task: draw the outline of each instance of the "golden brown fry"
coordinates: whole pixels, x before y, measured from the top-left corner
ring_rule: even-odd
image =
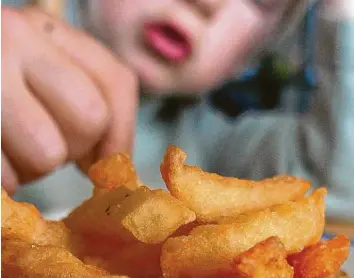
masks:
[[[34,205],[27,203],[22,203],[16,202],[9,197],[5,190],[1,187],[1,222],[2,238],[16,238],[25,240],[31,243],[34,234],[36,230],[37,224],[41,219],[39,211],[35,207]]]
[[[240,254],[234,261],[232,265],[232,271],[237,275],[234,277],[253,278],[293,278],[294,270],[288,263],[286,259],[287,253],[284,246],[281,242],[278,237],[271,237],[266,240],[262,242],[257,244],[250,249]]]
[[[18,277],[41,278],[70,278],[74,277],[81,278],[98,278],[103,277],[118,278],[122,276],[109,275],[106,271],[100,269],[92,266],[86,265],[81,261],[75,257],[66,249],[47,245],[48,246],[41,246],[28,243],[18,240],[6,240],[2,242],[2,273],[3,277]]]
[[[349,254],[350,244],[350,240],[345,236],[341,235],[327,241],[318,242],[317,244],[310,246],[306,248],[302,251],[298,253],[289,256],[288,259],[289,263],[294,267],[295,273],[294,278],[306,278],[329,277],[333,275],[339,271],[340,267],[344,262],[347,258]]]
[[[295,200],[304,196],[310,186],[309,182],[298,178],[287,176],[280,176],[270,179],[259,181],[240,180],[240,179],[228,177],[223,177],[216,174],[208,173],[195,166],[184,165],[186,154],[180,149],[174,146],[170,146],[167,150],[163,161],[160,168],[162,176],[171,194],[184,203],[197,214],[197,220],[210,223],[214,221],[221,216],[235,216],[246,212],[260,210],[275,205],[284,203],[290,200]]]
[[[181,226],[195,220],[195,214],[186,207],[179,201],[163,190],[151,190],[143,185],[133,192],[122,187],[114,189],[108,194],[94,196],[72,212],[65,221],[68,227],[74,231],[84,234],[94,234],[119,239],[121,239],[126,242],[137,241],[154,244],[159,243],[163,241]]]
[[[86,236],[88,235],[80,235],[79,240],[74,242],[72,246],[72,253],[80,259],[82,260],[85,257],[105,257],[114,256],[117,252],[119,250],[124,246],[121,241],[117,240],[113,238],[105,237],[94,235]]]
[[[272,236],[276,236],[280,238],[286,249],[290,253],[298,252],[306,246],[316,243],[321,237],[324,227],[324,198],[326,194],[326,189],[318,189],[308,197],[295,202],[291,201],[283,205],[279,205],[256,213],[251,213],[234,218],[232,224],[206,225],[197,227],[191,232],[189,236],[184,236],[168,239],[163,247],[161,262],[161,266],[165,277],[180,277],[184,275],[194,277],[202,277],[213,274],[219,269],[225,269],[238,254],[252,247],[256,244]]]
[[[93,196],[72,212],[65,221],[45,221],[32,204],[14,202],[2,189],[2,276],[7,277],[54,277],[113,277],[110,273],[140,278],[150,277],[237,278],[291,278],[295,272],[295,278],[324,278],[345,277],[339,268],[348,255],[349,240],[341,235],[327,242],[319,242],[324,228],[325,189],[318,189],[308,197],[303,196],[310,186],[307,181],[287,176],[281,176],[256,182],[223,177],[203,171],[197,167],[184,165],[186,154],[176,147],[169,147],[160,168],[171,194],[162,190],[152,190],[140,184],[129,156],[122,154],[116,154],[100,161],[91,167],[89,174],[95,185]]]
[[[117,207],[119,209],[124,199],[129,197],[134,192],[123,185],[110,191],[106,194],[100,194],[94,195],[89,199],[85,201],[79,206],[73,210],[70,214],[64,221],[67,227],[72,231],[79,234],[90,236],[95,236],[101,238],[105,236],[112,239],[112,233],[114,239],[117,241],[122,241],[123,234],[125,233],[129,234],[120,223],[117,224],[121,219],[111,216],[111,208]]]
[[[81,243],[79,247],[81,247],[78,257],[80,259],[86,264],[95,266],[103,269],[111,273],[118,273],[121,275],[125,275],[138,278],[149,277],[161,277],[160,256],[161,254],[162,244],[146,244],[138,242],[122,245],[122,243],[114,241],[112,238],[92,236],[85,236],[83,239],[83,244]]]
[[[62,221],[49,221],[41,220],[37,225],[36,230],[34,234],[32,243],[39,245],[52,245],[58,247],[66,248],[70,251],[73,252],[76,245],[81,243],[81,239],[79,237],[71,233],[71,232],[65,225]]]
[[[94,184],[96,188],[95,192],[99,192],[99,189],[107,190],[111,190],[115,188],[119,187],[123,185],[131,190],[135,190],[140,184],[135,170],[132,162],[129,155],[125,154],[114,154],[99,161],[90,167],[88,174],[89,177]]]
[[[1,191],[1,217],[1,225],[2,239],[19,239],[31,243],[42,245],[46,245],[48,244],[63,247],[70,247],[71,237],[70,231],[67,228],[62,222],[47,221],[42,218],[39,212],[32,204],[17,202],[11,199],[3,189]]]
[[[161,277],[162,273],[160,265],[160,260],[162,244],[146,244],[138,242],[138,243],[129,244],[114,250],[110,253],[106,253],[104,256],[91,255],[83,257],[83,261],[87,264],[95,265],[108,271],[111,273],[118,273],[122,275],[125,275],[136,278],[155,277]]]

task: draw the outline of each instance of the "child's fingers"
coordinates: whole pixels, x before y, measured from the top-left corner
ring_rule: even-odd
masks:
[[[3,76],[2,93],[2,148],[6,153],[16,169],[22,171],[25,169],[30,172],[39,173],[43,174],[53,170],[65,161],[67,153],[67,149],[66,144],[59,129],[54,122],[45,109],[32,95],[21,81],[21,77],[12,72],[11,76],[7,75]]]
[[[38,10],[32,8],[25,11],[26,17],[38,31],[46,34],[56,45],[60,47],[74,59],[82,68],[86,70],[97,83],[111,110],[111,119],[110,126],[103,141],[100,143],[99,155],[105,155],[108,153],[118,151],[128,151],[132,148],[134,126],[137,101],[137,84],[135,75],[126,68],[106,49],[99,43],[85,34],[68,26],[62,22],[54,19],[48,15]]]
[[[5,155],[3,151],[1,153],[1,186],[3,186],[9,194],[11,194],[15,192],[18,185],[18,178],[15,170],[12,166],[6,155]]]
[[[61,131],[65,138],[68,146],[68,159],[71,160],[80,158],[94,147],[107,127],[109,115],[105,100],[101,95],[100,90],[86,73],[61,50],[42,37],[38,36],[37,40],[27,47],[28,54],[24,63],[24,73],[27,83],[31,86],[33,93],[43,104],[49,113],[54,119],[60,127]]]

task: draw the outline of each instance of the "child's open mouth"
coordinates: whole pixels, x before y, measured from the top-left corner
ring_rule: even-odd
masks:
[[[144,41],[148,47],[158,55],[164,59],[171,62],[182,62],[186,60],[191,53],[192,49],[191,44],[186,34],[176,26],[166,22],[154,22],[145,24],[143,29]]]

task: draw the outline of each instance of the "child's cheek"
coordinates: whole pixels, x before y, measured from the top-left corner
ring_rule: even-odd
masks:
[[[212,80],[219,82],[226,78],[230,77],[231,74],[241,70],[248,61],[250,53],[256,48],[258,48],[265,34],[270,27],[264,19],[256,11],[245,4],[236,4],[232,5],[232,9],[226,10],[220,23],[215,25],[210,31],[204,42],[204,46],[202,50],[199,68],[205,72],[205,81]],[[217,61],[218,66],[215,68],[215,61]]]
[[[98,9],[97,9],[101,14],[100,16],[105,23],[105,24],[110,30],[115,32],[120,29],[124,29],[131,24],[132,20],[136,15],[134,14],[139,13],[140,8],[138,2],[141,0],[134,1],[134,4],[129,4],[129,1],[123,0],[112,0],[110,1],[97,1]]]
[[[117,15],[118,6],[115,2],[117,1],[96,1],[99,2],[100,7],[99,11],[101,12],[101,16],[102,18],[109,27],[111,29],[115,29],[117,25],[119,25],[121,21],[125,21],[122,19],[122,15],[124,18],[124,13]]]

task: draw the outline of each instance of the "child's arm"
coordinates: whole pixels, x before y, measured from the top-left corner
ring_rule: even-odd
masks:
[[[14,10],[2,7],[2,175],[2,185],[11,190],[19,183],[26,182],[50,172],[68,161],[82,161],[88,162],[102,155],[116,151],[129,151],[132,143],[137,91],[135,76],[127,69],[106,49],[87,35],[36,9]]]
[[[311,106],[309,113],[303,117],[285,116],[279,113],[271,113],[267,115],[260,113],[247,115],[240,120],[229,139],[229,144],[220,161],[222,174],[235,175],[243,177],[261,178],[280,173],[289,173],[311,179],[315,186],[326,184],[329,190],[328,200],[328,217],[340,217],[353,220],[354,202],[354,62],[354,14],[345,18],[336,14],[334,8],[327,6],[328,11],[323,8],[318,24],[317,33],[317,53],[316,62],[318,83],[319,87]]]

